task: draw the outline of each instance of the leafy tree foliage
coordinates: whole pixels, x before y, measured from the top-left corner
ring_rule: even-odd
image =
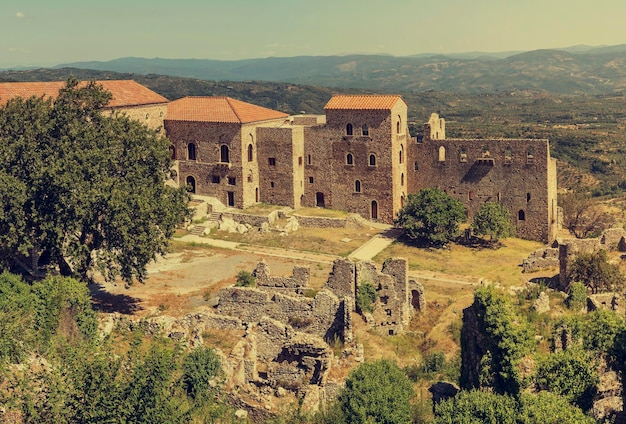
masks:
[[[520,412],[518,416],[518,422],[525,424],[560,424],[564,423],[573,424],[591,424],[596,423],[594,419],[584,414],[581,409],[569,403],[568,400],[551,392],[542,391],[536,394],[530,393],[522,393],[520,401]]]
[[[120,276],[127,282],[145,277],[147,263],[157,255],[165,252],[176,225],[188,216],[187,195],[183,189],[175,189],[164,184],[169,175],[171,163],[168,140],[134,120],[119,114],[107,115],[100,112],[112,96],[96,83],[82,84],[71,78],[54,101],[41,98],[11,99],[0,110],[0,196],[6,208],[0,213],[0,257],[2,264],[38,278],[47,265],[54,265],[65,275],[75,275],[85,280],[92,269],[99,269],[107,279]]]
[[[374,287],[370,282],[360,283],[357,287],[356,300],[356,304],[359,311],[364,312],[373,312],[373,305],[376,299],[376,292]]]
[[[569,401],[573,402],[583,410],[588,410],[592,407],[599,380],[597,365],[587,353],[580,349],[569,349],[547,355],[539,361],[536,377],[537,384],[541,389],[548,390],[562,396]]]
[[[625,327],[624,319],[613,311],[603,309],[599,309],[588,314],[587,315],[583,325],[584,336],[583,337],[583,345],[586,350],[602,353],[610,349],[613,345],[616,337]]]
[[[506,238],[514,234],[514,228],[511,224],[510,219],[510,213],[504,206],[499,203],[491,202],[487,202],[482,204],[475,216],[471,227],[475,234],[482,235],[489,235],[492,241],[496,242],[502,237]]]
[[[492,387],[496,393],[518,395],[524,384],[519,367],[522,358],[531,351],[533,344],[531,327],[514,311],[511,303],[500,294],[491,285],[475,290],[472,308],[475,312],[482,343],[482,347],[485,351],[480,359],[481,363],[480,376],[473,375],[467,364],[466,360],[462,360],[461,383],[464,388]],[[462,330],[462,356],[473,355],[467,349],[467,338],[471,337],[465,325]]]
[[[35,351],[42,353],[46,351],[54,337],[59,336],[66,340],[74,341],[91,340],[95,337],[97,326],[95,314],[91,306],[91,300],[88,288],[76,280],[69,278],[51,276],[31,285],[24,282],[19,276],[5,272],[0,275],[0,346],[0,361],[20,362],[28,352]]]
[[[466,219],[465,209],[461,202],[437,188],[422,189],[418,194],[409,194],[404,206],[398,213],[395,225],[405,229],[407,234],[410,238],[420,240],[436,246],[442,245],[454,239],[459,234],[459,223]]]
[[[506,395],[500,395],[490,392],[472,390],[474,391],[461,391],[453,398],[438,404],[435,408],[435,424],[460,423],[481,423],[516,424],[517,404],[513,397]]]
[[[570,309],[579,311],[586,306],[586,301],[587,297],[586,292],[586,288],[584,284],[580,282],[571,283],[568,291],[568,295],[565,301],[566,305]]]
[[[461,391],[457,396],[441,403],[435,407],[435,424],[462,423],[469,423],[473,424],[486,423],[545,424],[558,424],[562,423],[583,424],[591,424],[595,422],[592,418],[585,415],[581,409],[570,404],[566,399],[551,392],[527,393],[522,393],[518,401],[507,395],[501,395],[483,391]]]
[[[604,230],[611,227],[614,223],[614,218],[608,213],[602,210],[589,194],[580,192],[571,192],[563,195],[559,197],[559,204],[563,209],[563,214],[564,226],[573,234],[578,238],[596,237]]]
[[[250,272],[243,270],[242,270],[237,274],[236,279],[236,286],[241,287],[255,287],[256,285],[256,279]]]
[[[624,277],[619,268],[619,265],[609,262],[606,250],[598,250],[597,252],[586,254],[580,254],[572,261],[568,268],[569,280],[581,282],[594,293],[606,291],[620,291],[624,284]]]
[[[373,422],[389,424],[394,423],[407,423],[411,421],[411,410],[410,399],[414,393],[410,381],[396,364],[387,360],[380,360],[375,362],[365,363],[352,371],[346,381],[346,385],[338,397],[338,401],[345,420],[340,422],[365,424]]]
[[[182,384],[184,389],[189,396],[194,399],[205,397],[211,392],[210,381],[219,375],[221,367],[219,358],[211,348],[200,347],[194,350],[185,357],[182,366]]]

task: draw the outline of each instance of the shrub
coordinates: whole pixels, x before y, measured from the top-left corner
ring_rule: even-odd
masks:
[[[204,398],[211,390],[211,380],[218,376],[221,368],[220,359],[211,348],[199,347],[191,352],[183,358],[182,371],[182,386],[186,393],[193,399]]]
[[[356,303],[357,307],[360,312],[373,312],[374,308],[374,303],[376,299],[376,291],[373,285],[369,282],[365,282],[358,285],[357,290],[356,299]]]
[[[565,301],[568,308],[574,310],[579,311],[586,306],[586,298],[587,300],[586,288],[584,284],[580,282],[573,282],[570,286],[568,292],[568,296]]]
[[[241,287],[255,287],[256,285],[256,279],[250,272],[242,270],[237,274],[236,279],[236,286]]]

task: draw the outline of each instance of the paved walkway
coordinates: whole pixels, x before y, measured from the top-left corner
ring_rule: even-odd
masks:
[[[400,237],[403,233],[403,229],[397,229],[391,228],[377,235],[351,253],[348,257],[364,261],[370,260],[372,259]]]

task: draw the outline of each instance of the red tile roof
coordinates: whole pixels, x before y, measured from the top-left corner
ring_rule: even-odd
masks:
[[[134,106],[163,103],[168,103],[167,99],[144,86],[132,80],[102,80],[104,81],[95,81],[109,91],[110,91],[113,97],[107,106],[114,107]],[[65,86],[65,82],[54,81],[52,82],[4,82],[0,83],[0,105],[4,105],[9,99],[16,97],[29,98],[33,96],[38,97],[44,96],[55,98],[61,88]]]
[[[364,110],[390,110],[399,101],[403,101],[400,95],[333,95],[324,108],[325,109],[341,109]]]
[[[237,100],[227,97],[186,97],[169,103],[167,113],[167,120],[186,121],[212,122],[229,123],[248,123],[289,117],[288,114]]]

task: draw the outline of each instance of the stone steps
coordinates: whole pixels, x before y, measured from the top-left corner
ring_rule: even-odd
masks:
[[[204,226],[197,225],[193,227],[193,228],[190,232],[191,235],[195,235],[200,236],[204,235],[204,231],[206,230],[206,227]]]

